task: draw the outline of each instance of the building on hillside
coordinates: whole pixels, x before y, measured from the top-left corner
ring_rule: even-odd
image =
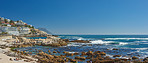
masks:
[[[0,30],[2,30],[2,32],[6,32],[11,35],[19,35],[19,31],[18,31],[17,27],[0,27]]]
[[[9,27],[11,27],[11,25],[9,24],[6,25]]]
[[[16,24],[16,25],[21,26],[22,26],[26,24],[21,20],[19,20]]]
[[[0,21],[4,21],[4,18],[2,17],[0,17]]]
[[[2,31],[0,28],[0,33],[1,35]]]
[[[32,31],[29,30],[31,29],[27,27],[22,27],[18,30],[20,30],[19,33],[20,31],[20,35],[28,34]]]
[[[10,22],[10,19],[6,19],[7,22]]]

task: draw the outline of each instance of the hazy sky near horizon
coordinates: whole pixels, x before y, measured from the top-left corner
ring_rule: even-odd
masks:
[[[14,20],[22,20],[27,23],[34,25],[37,29],[39,27],[46,28],[51,32],[55,34],[148,34],[148,0],[1,0],[0,7],[1,5],[0,11],[0,15],[1,17],[5,17]]]

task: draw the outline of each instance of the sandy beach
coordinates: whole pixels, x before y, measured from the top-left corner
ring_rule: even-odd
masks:
[[[10,49],[11,48],[1,49],[0,47],[0,63],[37,63],[35,61],[29,62],[27,62],[23,61],[27,59],[15,60],[18,58],[16,57],[7,56],[5,53],[11,50]],[[13,51],[11,51],[11,52],[12,52]],[[10,61],[10,59],[11,59],[11,60]]]

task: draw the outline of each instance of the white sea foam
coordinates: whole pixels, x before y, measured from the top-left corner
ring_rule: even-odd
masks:
[[[127,45],[129,43],[120,42],[119,45]]]
[[[148,42],[148,41],[133,41],[136,42]]]
[[[85,38],[80,37],[76,40],[83,40]]]
[[[148,48],[129,48],[132,49],[143,50],[147,50]]]
[[[73,43],[71,44],[66,45],[68,46],[80,46],[80,45]]]
[[[130,40],[134,39],[139,40],[148,40],[148,38],[105,38],[105,40]]]
[[[148,44],[148,43],[141,43],[144,44]]]
[[[97,40],[93,41],[90,42],[93,44],[116,44],[123,45],[127,45],[128,43],[123,42],[119,42],[109,41]]]
[[[113,41],[104,41],[100,40],[97,40],[93,41],[89,41],[93,44],[103,44],[114,43]]]

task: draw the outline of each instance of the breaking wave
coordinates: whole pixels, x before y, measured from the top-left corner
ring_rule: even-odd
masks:
[[[127,45],[129,43],[121,42],[109,41],[97,40],[93,41],[89,41],[93,44],[114,44],[123,45]]]
[[[83,38],[82,37],[74,36],[60,36],[59,38],[72,40],[87,40]]]
[[[148,40],[148,38],[105,38],[105,40]]]

